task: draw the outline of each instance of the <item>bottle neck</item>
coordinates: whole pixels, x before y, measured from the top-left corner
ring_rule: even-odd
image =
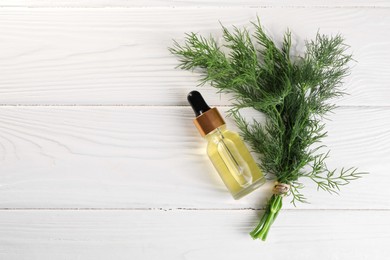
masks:
[[[211,141],[215,141],[220,139],[223,138],[223,133],[226,129],[226,124],[224,124],[216,128],[204,137],[206,140]]]

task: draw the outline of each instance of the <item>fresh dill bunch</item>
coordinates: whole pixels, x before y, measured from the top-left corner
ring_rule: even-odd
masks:
[[[281,192],[274,192],[268,203],[264,214],[258,225],[251,233],[252,238],[266,239],[269,229],[281,208],[283,195],[291,195],[293,204],[307,201],[301,191],[305,187],[299,179],[305,177],[315,182],[318,188],[336,194],[341,187],[361,177],[365,173],[358,172],[356,168],[344,168],[339,171],[328,168],[325,162],[329,155],[329,151],[321,152],[326,147],[319,142],[326,136],[324,116],[335,108],[332,100],[345,94],[342,89],[343,80],[349,73],[348,63],[353,59],[347,52],[348,48],[341,35],[328,36],[317,33],[316,39],[305,42],[306,50],[300,56],[292,52],[291,32],[286,32],[280,47],[265,33],[258,18],[257,23],[252,23],[254,30],[253,35],[246,29],[235,28],[231,31],[222,26],[224,45],[219,45],[214,37],[207,38],[194,33],[186,34],[184,45],[174,41],[173,47],[169,48],[170,52],[178,56],[180,63],[178,67],[185,70],[200,70],[202,77],[199,85],[210,84],[221,92],[232,94],[235,102],[229,114],[235,119],[244,139],[259,156],[261,162],[260,167],[267,173],[275,176],[277,183],[288,189]],[[253,108],[267,117],[264,124],[255,119],[249,123],[238,111],[243,108]],[[228,51],[221,51],[223,46]]]

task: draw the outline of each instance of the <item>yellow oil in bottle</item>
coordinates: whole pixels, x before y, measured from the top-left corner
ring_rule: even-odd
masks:
[[[264,176],[246,146],[237,133],[227,130],[225,125],[219,127],[207,135],[205,137],[208,142],[207,151],[209,157],[220,176],[230,192],[235,199],[238,199],[254,190],[265,182]]]
[[[264,176],[242,140],[237,133],[227,130],[224,120],[216,108],[210,108],[204,100],[200,93],[196,91],[191,91],[187,97],[195,113],[196,117],[194,123],[200,133],[208,142],[207,153],[223,181],[234,198],[238,199],[254,190],[265,182]]]

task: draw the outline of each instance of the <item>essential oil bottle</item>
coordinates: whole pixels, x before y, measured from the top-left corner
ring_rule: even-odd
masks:
[[[262,185],[265,181],[263,174],[240,137],[237,133],[230,131],[226,129],[226,123],[216,108],[210,108],[198,91],[193,91],[188,94],[187,98],[195,113],[196,117],[194,123],[200,133],[208,142],[207,149],[207,153],[209,157],[229,191],[235,199],[239,199]]]

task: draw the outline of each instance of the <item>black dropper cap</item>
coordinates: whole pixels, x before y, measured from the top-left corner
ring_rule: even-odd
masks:
[[[207,104],[200,93],[197,91],[192,91],[188,94],[187,99],[191,106],[194,111],[195,115],[198,116],[202,114],[211,109]]]

